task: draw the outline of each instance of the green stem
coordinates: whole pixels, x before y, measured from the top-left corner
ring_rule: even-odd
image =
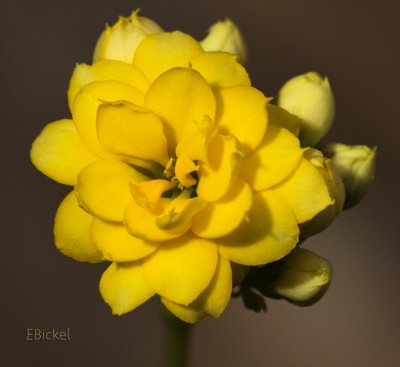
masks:
[[[161,314],[164,325],[164,345],[162,367],[188,367],[189,347],[191,324],[185,323],[178,319],[162,306]]]

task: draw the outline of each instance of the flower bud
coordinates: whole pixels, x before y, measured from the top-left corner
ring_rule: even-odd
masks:
[[[357,145],[353,146],[337,143],[333,143],[325,146],[323,149],[326,154],[330,156],[334,165],[340,173],[344,183],[346,194],[346,198],[344,206],[346,209],[351,207],[358,203],[364,196],[368,190],[374,177],[376,156],[377,147],[371,148],[367,146]]]
[[[330,284],[332,276],[332,268],[328,260],[319,256],[312,252],[303,248],[297,247],[288,255],[283,260],[283,264],[279,275],[274,284],[274,290],[280,296],[294,303],[301,305],[310,305],[318,301],[324,295]]]
[[[278,105],[301,119],[301,123],[299,136],[302,146],[314,146],[323,138],[330,128],[333,122],[335,111],[335,107],[334,98],[327,78],[322,78],[317,72],[311,72],[294,77],[285,83],[278,93]]]
[[[136,50],[141,41],[148,35],[153,33],[162,32],[163,30],[159,25],[149,18],[138,16],[139,9],[132,13],[129,17],[120,17],[118,21],[111,27],[106,24],[106,28],[100,36],[96,45],[93,58],[93,62],[105,59],[119,60],[128,63],[132,63],[133,57]]]
[[[202,46],[205,51],[223,51],[238,55],[237,56],[240,63],[243,64],[247,61],[247,52],[246,45],[238,27],[229,19],[225,19],[227,20],[217,22],[210,27],[208,35],[200,42]]]
[[[327,158],[318,150],[310,148],[304,153],[304,157],[309,160],[310,163],[314,165],[325,180],[330,195],[334,202],[333,204],[328,206],[314,217],[310,220],[300,225],[300,239],[302,240],[321,232],[329,226],[338,215],[342,212],[345,199],[345,191],[343,182],[340,174],[337,168],[333,165],[332,160]]]

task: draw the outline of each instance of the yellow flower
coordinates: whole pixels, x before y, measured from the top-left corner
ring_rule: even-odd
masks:
[[[176,31],[155,33],[143,39],[136,50],[131,64],[113,60],[101,60],[91,65],[78,65],[72,75],[68,96],[72,119],[60,120],[47,125],[33,143],[31,157],[33,164],[42,172],[56,181],[74,187],[61,204],[56,214],[54,230],[56,246],[66,255],[80,261],[96,262],[104,260],[112,262],[100,280],[100,293],[115,314],[121,315],[132,310],[157,294],[165,306],[178,317],[187,322],[194,322],[209,317],[218,317],[229,303],[232,287],[232,270],[273,262],[287,255],[297,245],[300,224],[307,222],[335,201],[322,173],[310,161],[296,136],[296,118],[277,107],[268,107],[271,117],[269,121],[266,107],[268,100],[260,91],[252,87],[247,73],[232,54],[221,52],[205,52],[199,43],[187,34]]]

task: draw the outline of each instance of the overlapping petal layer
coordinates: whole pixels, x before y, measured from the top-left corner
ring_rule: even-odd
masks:
[[[87,165],[100,159],[99,157],[90,151],[80,138],[72,121],[67,119],[51,122],[45,127],[33,143],[30,156],[32,161],[36,168],[49,177],[58,182],[73,186],[76,182],[78,173]]]
[[[112,310],[113,314],[121,315],[132,310],[145,302],[154,295],[154,291],[150,285],[144,273],[140,262],[134,262],[132,263],[112,263],[102,275],[99,286],[101,295],[107,304],[109,304]]]
[[[257,265],[264,264],[278,260],[290,252],[298,242],[299,230],[295,217],[291,209],[285,201],[276,193],[272,190],[264,190],[253,194],[253,205],[248,214],[247,220],[243,222],[239,228],[228,236],[216,240],[220,254],[230,260],[240,264],[249,265]]]
[[[80,261],[95,262],[105,260],[113,262],[100,279],[100,293],[117,315],[131,311],[156,294],[160,296],[163,304],[180,319],[192,323],[208,317],[218,317],[228,304],[232,288],[232,269],[239,269],[243,279],[248,266],[261,265],[281,259],[295,247],[299,238],[299,223],[304,228],[320,213],[336,204],[335,212],[341,210],[340,185],[329,185],[337,179],[326,162],[319,166],[317,154],[313,157],[298,143],[299,119],[279,107],[270,105],[263,93],[252,87],[247,72],[234,55],[223,52],[205,52],[197,41],[188,35],[177,31],[142,35],[136,44],[132,64],[113,60],[100,60],[92,65],[78,64],[69,83],[68,99],[73,120],[62,120],[49,124],[34,142],[31,154],[32,160],[39,170],[59,182],[75,186],[74,192],[68,195],[58,209],[54,228],[56,245],[64,254]],[[125,45],[113,45],[122,51]]]
[[[175,67],[187,67],[192,59],[204,52],[199,43],[190,36],[178,31],[169,33],[165,32],[151,35],[142,41],[135,53],[133,61],[133,65],[141,71],[151,83],[162,73]]]
[[[129,202],[132,200],[129,185],[131,183],[147,180],[148,178],[130,166],[122,162],[114,160],[103,160],[94,163],[86,167],[80,172],[75,189],[80,205],[91,214],[105,220],[123,222],[125,210]]]
[[[180,304],[187,305],[197,298],[202,291],[209,285],[215,271],[217,265],[218,255],[217,247],[214,242],[196,237],[189,233],[166,243],[145,261],[143,265],[148,281],[157,294],[169,300]]]
[[[98,262],[102,260],[102,254],[93,246],[90,234],[90,227],[93,217],[79,207],[75,194],[71,191],[65,198],[60,205],[55,216],[54,231],[55,246],[65,255],[71,257],[77,261],[94,262]]]
[[[170,155],[173,156],[178,142],[185,136],[195,130],[195,126],[193,122],[203,120],[204,116],[209,116],[213,121],[215,114],[215,98],[212,90],[201,74],[194,70],[186,68],[173,68],[163,74],[156,80],[151,85],[145,97],[144,106],[158,115],[162,120],[164,124],[164,131],[167,138],[169,151]]]

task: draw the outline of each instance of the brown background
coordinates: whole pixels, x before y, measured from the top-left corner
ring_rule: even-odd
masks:
[[[344,214],[324,233],[308,241],[306,246],[331,260],[335,271],[333,284],[324,299],[311,308],[299,308],[281,301],[270,301],[267,314],[255,314],[245,309],[239,301],[234,301],[220,319],[204,322],[198,325],[193,336],[192,367],[239,366],[335,367],[339,366],[394,367],[400,364],[399,223],[399,88],[399,12],[394,1],[250,0],[244,1],[206,0],[190,2],[186,0],[151,1],[103,0],[1,0],[0,44],[1,166],[1,235],[2,239],[0,287],[0,358],[2,366],[158,366],[160,361],[161,327],[158,317],[158,301],[154,300],[124,317],[114,317],[98,295],[97,282],[106,265],[80,264],[58,254],[52,243],[52,219],[58,204],[68,190],[38,173],[30,164],[28,156],[30,145],[45,123],[68,115],[66,93],[69,77],[76,62],[88,62],[96,39],[104,25],[140,6],[144,15],[154,18],[167,30],[180,29],[201,38],[208,25],[227,14],[239,24],[248,42],[250,53],[248,69],[255,85],[268,95],[274,95],[282,83],[295,74],[316,70],[329,76],[337,100],[337,119],[327,140],[379,145],[377,177],[369,196],[359,206]],[[72,342],[34,343],[25,341],[26,328],[71,329]]]

